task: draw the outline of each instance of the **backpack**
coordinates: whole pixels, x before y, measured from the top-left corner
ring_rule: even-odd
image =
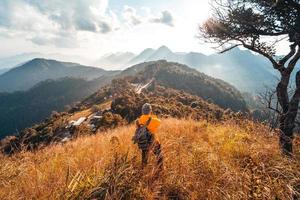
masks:
[[[148,150],[151,144],[153,139],[153,135],[152,134],[147,128],[151,121],[151,116],[143,126],[139,126],[136,130],[134,135],[132,139],[134,144],[138,144],[138,147],[142,150]]]

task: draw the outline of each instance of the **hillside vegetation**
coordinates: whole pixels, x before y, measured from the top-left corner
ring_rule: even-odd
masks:
[[[216,79],[180,63],[168,62],[164,60],[159,61],[142,63],[131,67],[125,70],[120,74],[123,76],[134,76],[133,81],[136,82],[141,82],[155,78],[158,84],[162,85],[166,87],[184,91],[191,94],[196,95],[202,98],[207,101],[211,101],[211,102],[224,108],[229,108],[235,111],[246,111],[247,107],[245,102],[240,92],[236,88],[229,84],[219,79]]]
[[[112,77],[108,76],[106,77],[101,77],[91,81],[75,78],[63,78],[56,80],[48,80],[41,82],[29,90],[24,92],[4,93],[0,93],[0,139],[4,138],[5,136],[15,134],[22,131],[24,128],[29,127],[36,123],[39,123],[51,115],[54,110],[60,112],[66,110],[67,107],[72,106],[75,102],[83,100],[87,96],[91,95],[99,89],[99,87],[103,86],[111,81]]]
[[[50,117],[51,111],[69,111],[64,107],[67,105],[72,105],[77,101],[81,101],[85,97],[91,95],[83,104],[77,105],[76,111],[80,111],[85,110],[114,99],[123,98],[123,102],[118,100],[114,107],[118,104],[123,104],[124,109],[117,108],[112,110],[113,114],[118,114],[130,122],[138,116],[141,105],[146,102],[151,98],[151,103],[158,105],[157,111],[162,115],[169,115],[175,117],[185,117],[193,114],[193,119],[205,118],[217,115],[223,112],[219,107],[236,111],[247,111],[246,103],[238,90],[224,81],[218,80],[201,73],[184,65],[161,61],[140,64],[127,69],[120,74],[114,75],[105,75],[91,81],[72,78],[65,78],[54,81],[52,80],[41,82],[31,89],[25,92],[6,93],[0,94],[0,110],[3,115],[0,116],[0,139],[19,132],[23,136],[24,128],[32,126],[37,123],[41,123],[45,118]],[[132,85],[140,85],[147,84],[150,80],[154,80],[150,88],[152,90],[141,95],[137,95]],[[50,133],[50,138],[57,135],[55,130],[58,129],[61,133],[61,127],[52,127],[53,131],[42,131],[44,135]],[[70,120],[66,119],[61,125],[63,127],[67,125]],[[45,128],[38,128],[38,134]],[[48,136],[42,140],[51,141]],[[114,78],[114,84],[110,84]],[[107,84],[106,88],[100,88]],[[71,111],[69,115],[75,114]],[[31,136],[25,140],[30,140]],[[41,133],[36,135],[40,137]],[[40,142],[41,138],[36,140]],[[46,127],[43,123],[42,127]],[[25,134],[27,138],[29,134]]]
[[[216,105],[206,102],[202,98],[180,91],[163,87],[159,85],[154,84],[141,94],[137,94],[133,85],[129,82],[123,79],[113,81],[111,85],[104,87],[100,90],[71,109],[66,113],[57,113],[40,123],[25,129],[15,136],[8,137],[0,142],[0,150],[8,154],[24,150],[33,150],[42,146],[46,146],[54,142],[58,142],[64,139],[67,133],[74,137],[90,134],[94,134],[98,130],[104,130],[110,128],[114,128],[120,125],[130,123],[140,115],[141,106],[147,102],[151,103],[156,114],[161,117],[166,117],[185,118],[189,117],[196,120],[204,119],[209,120],[222,120],[236,116],[229,110],[225,111]],[[87,120],[78,127],[72,127],[66,128],[72,120],[77,120],[84,116]],[[99,111],[102,119],[91,120],[93,116],[98,115]]]
[[[202,120],[198,122],[191,120],[181,120],[169,118],[162,121],[162,125],[157,136],[162,143],[164,158],[164,170],[159,177],[154,175],[154,161],[152,156],[149,166],[142,170],[140,166],[140,155],[136,146],[131,143],[131,138],[134,131],[134,125],[121,127],[105,132],[100,132],[96,135],[81,137],[66,144],[56,145],[33,153],[27,152],[18,153],[10,157],[0,156],[0,199],[152,199],[156,197],[163,199],[228,199],[232,200],[249,199],[282,199],[286,200],[300,198],[300,152],[299,145],[295,145],[295,160],[288,160],[281,156],[277,143],[278,139],[276,133],[270,133],[268,129],[262,125],[245,120],[232,120],[221,122],[209,122]],[[300,142],[299,137],[296,142]]]

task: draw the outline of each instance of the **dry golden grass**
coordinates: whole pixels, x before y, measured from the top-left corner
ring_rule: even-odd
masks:
[[[86,117],[90,116],[93,112],[91,108],[81,111],[77,112],[70,117],[69,120],[69,121],[73,120],[75,121],[82,117]],[[108,101],[103,103],[99,105],[99,110],[102,110],[109,109],[111,105],[111,100]]]
[[[154,158],[151,157],[150,164],[146,169],[140,169],[140,155],[136,146],[131,143],[131,137],[134,131],[134,126],[121,127],[110,131],[93,136],[86,136],[62,145],[51,146],[35,153],[23,152],[10,157],[0,157],[0,199],[152,199],[208,199],[290,199],[299,197],[300,183],[300,147],[296,146],[296,160],[289,160],[282,157],[279,151],[276,136],[272,136],[264,126],[245,121],[238,123],[231,121],[216,124],[186,120],[164,119],[158,135],[163,147],[164,161],[164,170],[158,179],[155,175]]]
[[[87,109],[76,113],[69,118],[70,122],[72,120],[77,120],[82,117],[87,117],[92,114],[92,113],[91,109]]]
[[[109,109],[111,108],[111,104],[112,102],[113,101],[109,100],[108,101],[101,104],[100,105],[100,109],[104,110]]]

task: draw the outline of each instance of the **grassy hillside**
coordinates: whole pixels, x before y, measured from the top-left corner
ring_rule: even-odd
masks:
[[[141,82],[149,80],[155,78],[158,84],[171,88],[184,91],[191,94],[199,96],[205,100],[210,101],[217,105],[221,106],[223,108],[229,108],[235,111],[246,111],[247,107],[245,102],[240,92],[236,88],[229,84],[219,79],[216,79],[189,67],[185,65],[177,63],[172,62],[168,62],[164,60],[153,62],[148,62],[139,64],[125,70],[120,75],[125,76],[135,75],[134,82]]]
[[[104,76],[92,81],[88,81],[76,78],[64,78],[57,80],[50,80],[44,81],[27,91],[10,93],[0,93],[0,139],[5,137],[5,136],[14,134],[18,131],[22,131],[24,128],[29,127],[36,123],[39,123],[46,118],[49,117],[52,111],[65,111],[67,105],[72,105],[76,102],[81,100],[97,91],[102,86],[109,83],[113,77],[109,76]]]
[[[157,136],[162,143],[164,158],[164,170],[160,177],[156,178],[153,171],[154,161],[152,156],[149,166],[142,170],[140,166],[140,155],[136,146],[131,143],[131,138],[135,127],[131,125],[122,127],[92,136],[84,136],[63,145],[55,145],[34,153],[26,152],[16,154],[10,157],[0,156],[0,199],[152,199],[158,196],[162,199],[229,199],[233,200],[248,199],[300,199],[300,150],[299,145],[295,145],[296,160],[287,160],[280,155],[278,146],[276,133],[270,133],[266,127],[252,122],[243,120],[212,123],[202,120],[198,122],[191,120],[179,120],[170,118],[162,120],[162,125]],[[300,142],[298,137],[295,142]]]
[[[146,90],[141,94],[137,94],[134,87],[127,81],[122,79],[115,80],[108,86],[104,87],[100,90],[72,108],[68,113],[57,113],[40,123],[35,125],[30,128],[26,128],[17,135],[12,137],[8,137],[0,142],[0,151],[7,153],[11,153],[19,151],[23,149],[32,150],[42,146],[46,146],[54,142],[60,141],[66,137],[64,133],[69,132],[73,138],[84,134],[95,134],[91,125],[97,130],[101,130],[115,127],[121,124],[130,123],[139,116],[142,105],[147,102],[151,103],[156,114],[161,117],[185,118],[189,117],[196,120],[204,119],[211,120],[222,120],[228,118],[234,117],[234,113],[230,111],[225,111],[216,105],[205,102],[202,98],[172,89],[169,89],[158,85],[154,85]],[[89,118],[97,114],[98,110],[102,114],[103,118],[95,121],[87,120],[82,126],[74,128],[66,128],[72,120],[77,120],[81,117]]]

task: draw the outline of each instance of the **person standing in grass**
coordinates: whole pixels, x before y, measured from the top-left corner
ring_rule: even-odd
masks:
[[[148,162],[148,158],[149,152],[154,152],[152,153],[156,156],[157,166],[160,171],[163,167],[163,158],[161,150],[161,145],[155,136],[156,133],[159,126],[160,126],[161,122],[157,117],[157,116],[152,113],[152,106],[148,103],[147,103],[142,106],[142,115],[138,118],[136,122],[137,128],[135,134],[133,138],[133,142],[138,145],[142,153],[142,167],[146,166]]]

